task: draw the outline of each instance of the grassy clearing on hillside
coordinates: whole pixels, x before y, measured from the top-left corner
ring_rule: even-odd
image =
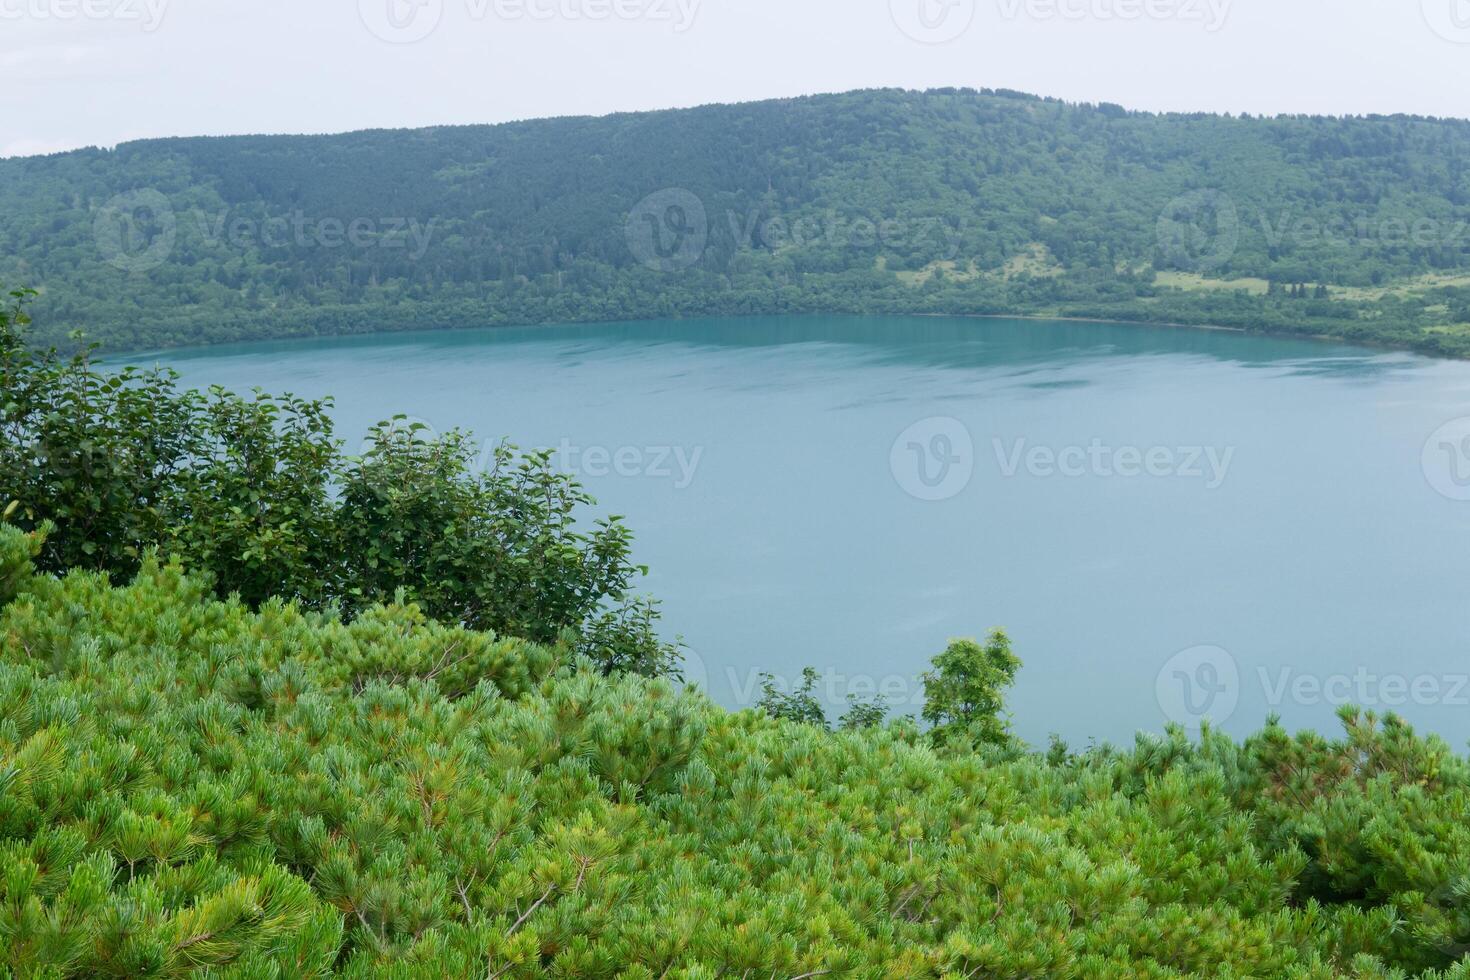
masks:
[[[1179,289],[1185,291],[1203,291],[1236,290],[1255,296],[1266,296],[1270,283],[1263,279],[1247,277],[1227,280],[1211,279],[1199,274],[1170,270],[1155,273],[1155,283],[1162,288]]]

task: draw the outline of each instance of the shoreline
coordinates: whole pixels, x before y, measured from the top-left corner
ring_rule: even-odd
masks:
[[[1387,352],[1395,352],[1437,360],[1464,362],[1470,359],[1447,353],[1423,351],[1408,346],[1364,339],[1350,339],[1332,335],[1175,321],[1029,313],[971,313],[935,312],[855,314],[851,313],[785,312],[746,315],[761,318],[817,316],[868,317],[907,317],[941,319],[977,319],[1096,324],[1129,327],[1148,327],[1228,333],[1240,335],[1300,340]],[[478,323],[438,327],[373,329],[360,331],[336,331],[325,333],[299,333],[277,336],[158,347],[104,348],[97,352],[99,363],[125,361],[140,354],[155,357],[167,354],[199,352],[239,345],[361,339],[386,336],[452,332],[477,329],[533,329],[542,327],[611,325],[642,320],[607,320],[534,321],[521,323]],[[713,313],[651,318],[656,321],[679,322],[726,318],[733,315]]]
[[[1094,317],[1029,314],[1002,314],[922,313],[915,316],[990,319],[1005,319],[1103,324],[1108,325],[1162,327],[1177,329],[1224,332],[1281,339],[1296,339],[1389,352],[1396,352],[1438,361],[1459,362],[1470,361],[1470,356],[1461,357],[1452,354],[1428,352],[1406,346],[1364,339],[1349,339],[1327,334],[1311,334],[1280,330],[1244,328],[1214,324],[1201,324],[1156,320],[1131,320]]]
[[[1248,328],[1211,324],[1193,324],[1173,321],[1131,320],[1076,316],[1030,314],[952,313],[920,313],[915,316],[944,318],[1010,319],[1058,322],[1067,322],[1130,326],[1150,326],[1228,332],[1244,334],[1253,333]],[[1294,337],[1310,336],[1314,339],[1331,340],[1342,343],[1354,343],[1323,335],[1308,335],[1280,332],[1258,331],[1263,335]]]

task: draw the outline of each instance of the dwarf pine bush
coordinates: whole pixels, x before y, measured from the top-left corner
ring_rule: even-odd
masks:
[[[1344,738],[1291,737],[1275,726],[1241,745],[1214,733],[1143,740],[1131,750],[1031,756],[1011,746],[936,751],[909,729],[839,731],[720,708],[661,679],[603,676],[565,644],[542,645],[437,625],[412,606],[373,608],[350,622],[274,600],[257,610],[149,557],[126,587],[84,570],[59,579],[28,572],[38,539],[0,526],[0,719],[0,972],[18,977],[620,977],[627,978],[804,977],[1470,977],[1458,960],[1470,942],[1466,760],[1395,722],[1348,714]]]

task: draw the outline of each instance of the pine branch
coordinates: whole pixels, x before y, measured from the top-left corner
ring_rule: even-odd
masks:
[[[551,895],[556,890],[556,886],[553,882],[546,890],[515,922],[506,933],[507,937],[514,934],[525,922]]]

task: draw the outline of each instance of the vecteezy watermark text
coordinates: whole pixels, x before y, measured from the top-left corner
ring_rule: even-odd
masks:
[[[474,24],[492,20],[505,23],[563,21],[577,22],[638,21],[669,24],[675,33],[681,34],[689,30],[695,22],[702,0],[461,0],[466,15]],[[403,44],[418,42],[433,34],[444,20],[447,0],[359,0],[359,14],[362,22],[373,35],[388,43]]]
[[[877,217],[829,209],[819,214],[788,216],[779,214],[767,216],[756,210],[743,215],[730,210],[726,216],[731,236],[741,249],[762,247],[772,250],[787,248],[819,246],[836,249],[870,249],[880,247],[897,250],[939,245],[938,258],[954,259],[960,250],[963,228],[935,216],[907,218],[895,217]]]
[[[675,490],[684,490],[692,484],[704,454],[704,448],[667,445],[635,446],[579,446],[564,438],[555,449],[553,458],[559,470],[568,475],[598,479],[613,476],[624,478],[645,478],[671,481]]]
[[[999,476],[1009,479],[1024,475],[1034,478],[1139,478],[1196,480],[1209,490],[1216,490],[1226,482],[1237,452],[1233,446],[1195,445],[1115,445],[1095,437],[1088,442],[1056,446],[1031,443],[1025,436],[1008,440],[995,436],[991,442]],[[935,416],[918,421],[901,432],[891,445],[889,457],[890,471],[901,489],[918,500],[937,501],[955,498],[967,488],[975,474],[976,456],[972,435],[965,423],[955,418]]]
[[[1044,445],[1030,445],[1025,438],[1014,439],[1009,445],[997,437],[992,445],[1001,474],[1008,478],[1024,473],[1039,478],[1058,476],[1066,478],[1097,477],[1119,477],[1127,479],[1146,477],[1202,480],[1207,489],[1217,489],[1225,482],[1235,455],[1235,447],[1195,446],[1112,446],[1095,437],[1086,445],[1072,445],[1058,448]]]
[[[115,21],[139,24],[145,32],[154,32],[161,24],[171,0],[0,0],[0,21],[13,21],[28,20],[65,22],[85,20],[96,21]]]
[[[835,667],[817,669],[815,684],[807,693],[824,705],[838,705],[851,700],[868,701],[880,699],[891,709],[921,708],[926,701],[922,677],[895,673],[884,674],[850,673]],[[713,677],[704,658],[694,649],[685,649],[682,671],[685,683],[696,685],[707,693],[715,693],[711,681],[722,681],[721,695],[728,692],[731,707],[740,709],[756,707],[768,681],[778,693],[790,694],[802,688],[805,680],[800,671],[792,674],[755,668],[742,668],[727,664]]]
[[[996,0],[1003,18],[1012,21],[1023,18],[1044,21],[1056,20],[1075,21],[1135,21],[1144,20],[1175,21],[1202,25],[1206,31],[1213,33],[1225,26],[1232,0]]]
[[[960,252],[964,230],[962,223],[939,216],[890,216],[830,208],[821,212],[794,214],[772,213],[763,206],[742,213],[727,209],[723,221],[710,213],[701,197],[684,188],[660,189],[640,199],[624,218],[624,235],[631,254],[640,264],[659,272],[676,272],[692,268],[702,260],[712,237],[741,251],[758,250],[777,252],[791,248],[811,248],[907,251],[920,249],[943,260],[954,259]]]
[[[992,0],[1000,20],[1007,23],[1023,20],[1042,22],[1066,22],[1097,21],[1101,22],[1170,21],[1201,26],[1210,33],[1224,28],[1233,0]],[[893,22],[901,32],[913,40],[928,44],[941,44],[956,40],[971,30],[982,7],[980,0],[890,0],[890,12]]]
[[[1232,717],[1241,701],[1248,676],[1256,682],[1263,705],[1272,710],[1291,705],[1302,707],[1328,706],[1336,708],[1352,705],[1371,710],[1411,707],[1470,707],[1470,674],[1424,672],[1416,674],[1377,671],[1365,665],[1328,673],[1300,669],[1294,665],[1258,666],[1253,675],[1243,675],[1234,656],[1221,646],[1195,646],[1174,655],[1159,669],[1156,679],[1156,698],[1166,720],[1197,730],[1205,722],[1220,726]]]
[[[127,272],[145,272],[163,265],[171,256],[181,235],[209,249],[301,249],[312,248],[399,251],[415,262],[428,253],[438,218],[423,222],[411,217],[355,216],[313,216],[299,209],[286,214],[261,217],[224,211],[210,212],[195,208],[179,215],[162,192],[147,188],[118,194],[96,210],[93,237],[105,262]]]
[[[1322,219],[1285,210],[1274,216],[1263,213],[1258,217],[1264,240],[1274,249],[1287,245],[1323,245],[1334,248],[1369,247],[1465,248],[1470,245],[1470,221],[1459,219],[1446,220],[1425,216],[1410,219],[1362,214],[1354,216],[1340,216]]]
[[[1275,708],[1288,703],[1304,706],[1328,705],[1338,707],[1351,704],[1369,708],[1383,707],[1432,706],[1470,707],[1470,674],[1381,674],[1359,665],[1353,673],[1322,675],[1298,671],[1291,667],[1282,667],[1272,670],[1262,667],[1257,668],[1257,675],[1268,705]]]
[[[1273,213],[1238,208],[1232,197],[1221,190],[1206,188],[1183,193],[1169,202],[1160,214],[1156,234],[1160,266],[1206,275],[1227,267],[1239,249],[1244,233],[1257,234],[1272,251],[1290,257],[1297,248],[1313,256],[1325,250],[1391,251],[1408,248],[1459,251],[1470,250],[1470,220],[1452,216],[1417,215],[1403,216],[1361,212],[1354,214],[1309,213],[1288,207]]]
[[[210,246],[281,248],[339,248],[406,250],[409,258],[417,261],[429,250],[437,218],[422,223],[417,218],[399,217],[313,217],[300,210],[293,211],[289,215],[257,218],[220,212],[214,214],[196,210],[186,214],[185,220],[192,222],[200,239]]]

